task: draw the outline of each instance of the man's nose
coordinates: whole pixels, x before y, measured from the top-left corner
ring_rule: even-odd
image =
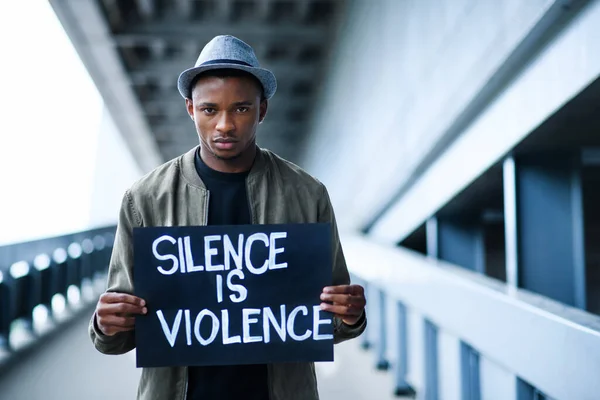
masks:
[[[229,132],[234,130],[235,128],[235,124],[234,124],[232,116],[227,112],[222,112],[219,117],[216,128],[218,132]]]

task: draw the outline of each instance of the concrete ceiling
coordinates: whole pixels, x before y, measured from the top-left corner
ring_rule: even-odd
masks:
[[[253,47],[263,67],[271,69],[278,79],[278,91],[270,102],[268,116],[259,128],[258,139],[260,144],[295,162],[307,130],[315,98],[322,81],[339,22],[344,12],[345,0],[49,0],[98,88],[117,125],[142,169],[147,170],[186,151],[199,143],[193,125],[186,113],[184,103],[177,90],[176,83],[179,73],[193,65],[203,46],[216,35],[229,34],[239,37]]]

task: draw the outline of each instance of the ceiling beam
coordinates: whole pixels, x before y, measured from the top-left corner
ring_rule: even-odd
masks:
[[[106,11],[106,15],[107,15],[110,26],[117,27],[119,28],[125,25],[123,17],[120,12],[118,5],[118,0],[103,0],[104,7]],[[55,0],[51,0],[51,3],[54,3],[52,7],[59,7],[59,1]]]
[[[121,40],[143,42],[158,36],[170,40],[209,40],[213,37],[220,34],[229,34],[237,37],[247,42],[251,45],[266,40],[285,44],[301,42],[314,44],[322,43],[327,32],[324,28],[316,28],[311,26],[293,25],[284,25],[274,28],[267,25],[244,23],[225,25],[221,23],[208,22],[204,23],[189,23],[179,19],[175,19],[169,22],[164,21],[152,23],[139,24],[133,27],[125,28],[122,33],[113,35],[118,44]]]
[[[297,12],[298,18],[298,22],[303,22],[307,20],[311,5],[311,1],[309,0],[302,0],[304,1],[300,1],[296,2]]]
[[[155,139],[160,142],[177,142],[181,140],[187,141],[187,137],[196,137],[196,133],[195,128],[191,120],[176,123],[152,124]],[[305,132],[305,124],[299,123],[294,124],[281,120],[268,124],[260,124],[257,130],[257,137],[266,139],[272,136],[280,136],[283,138],[294,138],[298,136],[304,136]]]
[[[288,159],[302,143],[302,139],[295,140],[283,139],[275,137],[269,138],[257,138],[257,143],[260,147],[269,149],[279,155]],[[200,143],[197,137],[187,137],[188,140],[183,140],[179,142],[165,142],[160,144],[161,153],[169,156],[164,159],[169,159],[174,158],[186,152]]]
[[[257,5],[257,19],[258,19],[260,23],[262,23],[266,22],[271,11],[271,6],[272,8],[271,1],[269,0],[260,0]]]
[[[143,85],[152,82],[157,84],[162,88],[176,94],[176,85],[179,74],[183,71],[194,66],[197,56],[190,56],[189,62],[183,62],[179,60],[166,62],[157,62],[153,61],[142,64],[136,69],[129,72],[129,76],[133,85]],[[312,81],[319,79],[320,71],[319,64],[313,64],[301,66],[289,61],[282,61],[272,65],[265,66],[265,68],[271,70],[276,77],[281,87],[289,87],[296,81]],[[161,93],[160,98],[164,97]]]
[[[136,2],[139,12],[141,16],[145,21],[149,21],[153,19],[155,15],[155,0],[136,0]]]
[[[218,17],[216,19],[221,22],[228,22],[231,20],[232,16],[232,2],[229,0],[221,0],[217,2],[216,16]]]
[[[196,0],[176,0],[176,8],[178,13],[180,17],[186,20],[192,19],[191,18],[193,9],[192,2],[193,1],[198,1]]]
[[[147,115],[171,115],[178,116],[176,115],[186,116],[185,109],[185,101],[177,92],[170,95],[158,96],[156,98],[142,103],[143,107]],[[312,109],[311,98],[304,96],[286,96],[276,97],[276,95],[269,101],[267,117],[294,109]]]
[[[111,39],[110,30],[99,3],[92,1],[68,0],[50,0],[50,3],[102,97],[105,104],[141,170],[146,172],[154,168],[162,162],[162,157],[152,136],[140,105],[129,83],[129,79],[122,66],[122,62]]]
[[[287,119],[281,118],[277,118],[268,122],[266,121],[258,125],[258,132],[269,132],[274,130],[279,131],[285,130],[294,131],[296,128],[305,126],[304,121],[293,122]],[[181,119],[152,124],[151,128],[155,134],[158,132],[166,132],[170,130],[186,131],[187,130],[193,131],[195,130],[193,121],[189,117]]]
[[[132,80],[142,79],[146,79],[147,76],[160,77],[166,74],[178,74],[182,71],[194,66],[198,54],[187,60],[178,59],[166,61],[153,61],[145,63],[138,68],[134,69],[130,73]],[[313,77],[320,71],[319,65],[315,64],[303,65],[299,65],[291,60],[282,60],[270,64],[262,62],[261,67],[271,70],[275,74],[279,74],[282,76],[289,74],[295,79],[306,78],[306,75]]]

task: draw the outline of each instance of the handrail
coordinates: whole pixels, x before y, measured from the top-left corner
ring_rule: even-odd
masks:
[[[501,282],[461,268],[400,248],[375,243],[365,237],[352,235],[342,235],[342,242],[351,274],[367,283],[370,289],[380,290],[409,309],[416,311],[445,331],[455,336],[478,352],[534,386],[552,398],[585,399],[597,398],[600,388],[597,372],[600,368],[600,317],[565,305],[544,297],[519,289],[512,289]],[[378,343],[369,343],[377,347]],[[374,335],[369,335],[371,342]]]
[[[42,337],[60,328],[62,319],[56,317],[52,304],[56,295],[61,295],[67,300],[69,291],[74,287],[82,293],[85,285],[93,285],[96,279],[107,271],[116,226],[109,226],[65,235],[0,246],[0,370],[18,358],[18,355],[39,342]],[[52,330],[41,332],[35,331],[34,310],[41,305],[45,307],[54,325]],[[13,327],[18,320],[26,329],[32,338],[23,346],[13,346],[11,339],[14,332]]]

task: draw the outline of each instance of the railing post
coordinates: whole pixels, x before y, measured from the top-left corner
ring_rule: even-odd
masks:
[[[409,366],[408,361],[408,339],[407,335],[408,331],[407,316],[406,308],[403,303],[397,301],[398,329],[397,359],[395,379],[396,383],[395,394],[397,396],[414,396],[416,393],[406,380]]]
[[[439,384],[438,359],[438,328],[430,321],[426,319],[424,323],[425,364],[425,400],[438,400],[439,396],[438,388]]]
[[[93,279],[94,272],[93,271],[93,261],[95,249],[94,243],[91,239],[87,238],[82,241],[81,245],[83,254],[82,253],[80,268],[80,280],[78,285],[81,289],[83,285],[83,280],[89,280]]]
[[[11,299],[10,287],[7,285],[8,276],[5,277],[2,271],[0,271],[0,351],[10,351],[9,338],[10,328],[12,317],[12,313],[13,305]]]
[[[110,254],[107,255],[108,251],[108,247],[106,243],[105,237],[101,235],[96,235],[93,240],[95,251],[95,255],[93,265],[92,281],[95,281],[97,275],[101,273],[105,270],[108,265]]]
[[[34,272],[27,261],[19,261],[12,264],[10,268],[10,274],[13,280],[13,286],[15,290],[16,310],[15,318],[21,321],[25,330],[30,334],[34,336],[36,335],[33,323],[33,308],[39,303],[38,299],[40,294],[37,285],[37,281],[34,276]]]
[[[361,336],[361,347],[366,350],[370,349],[371,348],[371,344],[369,340],[369,336],[370,326],[368,323],[367,326],[365,330]],[[368,297],[369,291],[369,284],[366,280],[362,280],[362,285],[364,288],[365,293],[367,298],[367,308],[369,308],[369,301]],[[367,315],[369,314],[367,311]]]
[[[38,271],[39,277],[39,289],[40,296],[39,301],[41,305],[45,306],[48,311],[48,318],[52,318],[51,314],[52,290],[52,260],[47,254],[43,253],[37,255],[34,260],[33,263],[34,268]]]
[[[377,343],[377,363],[376,368],[379,370],[388,370],[390,365],[386,357],[387,343],[386,316],[387,318],[386,305],[386,300],[384,291],[382,289],[378,289],[379,313],[379,339]]]
[[[479,356],[478,352],[466,343],[461,341],[460,344],[461,380],[461,395],[463,400],[481,400],[480,375]]]
[[[52,297],[60,293],[64,298],[66,304],[67,294],[68,281],[67,258],[68,258],[67,251],[61,247],[54,250],[52,258],[54,263],[53,267],[52,276],[52,282],[51,287]],[[53,315],[56,310],[52,307],[51,308]]]

